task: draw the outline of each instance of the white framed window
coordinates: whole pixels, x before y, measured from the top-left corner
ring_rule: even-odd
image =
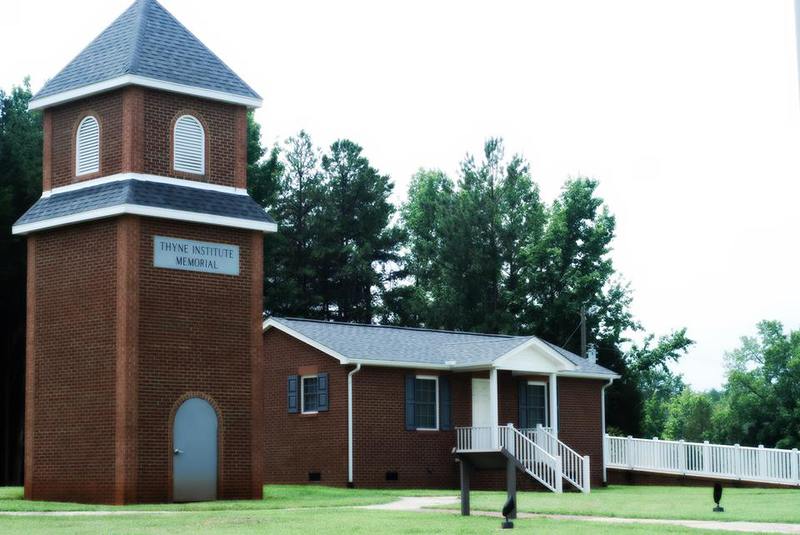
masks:
[[[316,375],[308,375],[306,376],[302,376],[300,381],[301,385],[300,400],[301,398],[301,414],[316,414],[319,410],[319,377]]]
[[[99,171],[100,148],[99,131],[99,124],[97,120],[94,116],[86,116],[79,124],[76,135],[76,176],[97,172]]]
[[[414,383],[414,425],[417,430],[439,430],[439,399],[438,376],[416,375]]]
[[[547,383],[540,381],[528,381],[526,387],[526,399],[525,409],[527,412],[526,419],[528,427],[536,427],[537,423],[547,428],[549,420],[548,406]]]
[[[190,115],[183,115],[177,119],[174,129],[173,142],[173,170],[195,174],[205,174],[205,134],[203,126],[198,119]]]

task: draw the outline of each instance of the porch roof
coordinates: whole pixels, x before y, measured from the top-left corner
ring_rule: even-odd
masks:
[[[554,359],[560,359],[564,364],[563,375],[594,376],[609,378],[617,377],[614,372],[535,336],[513,336],[376,325],[334,322],[296,318],[271,317],[264,324],[265,329],[275,327],[327,353],[345,363],[354,363],[447,369],[470,369],[491,367],[500,359],[528,346],[535,345]]]

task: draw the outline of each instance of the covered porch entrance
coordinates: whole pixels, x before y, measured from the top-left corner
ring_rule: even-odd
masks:
[[[457,428],[456,453],[463,462],[478,469],[499,464],[490,460],[500,455],[508,458],[521,470],[554,492],[562,492],[562,479],[584,492],[589,492],[589,457],[580,455],[558,438],[558,373],[575,370],[574,364],[540,341],[533,340],[516,351],[495,361],[489,369],[477,370],[471,379],[471,426]],[[501,421],[501,400],[504,405],[503,416],[509,418],[511,405],[515,405],[513,412],[516,416],[508,421]]]

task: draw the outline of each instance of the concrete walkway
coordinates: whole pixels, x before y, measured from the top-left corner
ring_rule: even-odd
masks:
[[[428,497],[402,497],[398,500],[393,502],[363,506],[356,506],[356,508],[363,509],[379,510],[400,511],[430,512],[428,508],[443,505],[457,505],[460,500],[458,496],[432,496]]]
[[[541,518],[610,524],[632,524],[669,525],[689,528],[735,532],[800,534],[800,524],[778,523],[767,523],[736,521],[688,520],[668,519],[649,519],[550,514],[526,513],[518,513],[518,518]],[[433,512],[460,513],[454,509],[429,509],[438,505],[459,504],[459,498],[455,496],[437,496],[435,497],[404,497],[394,502],[358,507],[364,509],[418,512]],[[481,511],[472,510],[472,514],[476,516],[485,516],[503,518],[499,512]]]

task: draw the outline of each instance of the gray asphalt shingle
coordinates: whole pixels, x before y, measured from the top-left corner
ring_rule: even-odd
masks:
[[[127,179],[50,195],[39,199],[14,225],[17,226],[87,212],[92,210],[126,204],[185,211],[218,216],[231,217],[269,223],[275,222],[249,195],[243,195],[156,182]]]
[[[247,97],[259,99],[258,94],[155,0],[137,0],[133,4],[41,89],[33,100],[53,95],[129,74]]]
[[[336,352],[349,359],[449,366],[487,365],[508,352],[535,337],[472,333],[324,321],[295,318],[272,317],[271,319]],[[553,344],[543,341],[577,366],[576,373],[586,373],[613,376],[613,372]]]

